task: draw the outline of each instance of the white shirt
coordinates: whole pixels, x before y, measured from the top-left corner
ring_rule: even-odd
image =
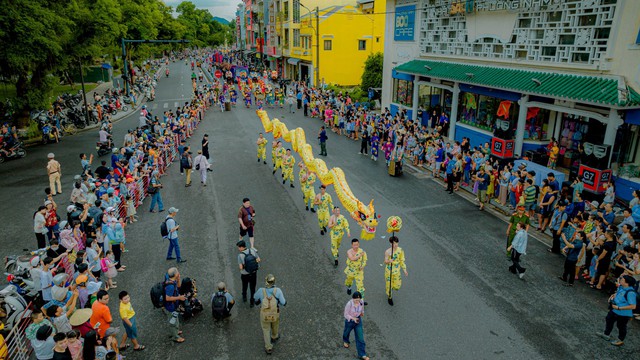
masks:
[[[48,231],[46,227],[45,226],[45,217],[39,212],[37,212],[34,217],[34,231],[35,233],[46,234]]]
[[[199,153],[193,161],[193,168],[195,169],[198,164],[200,165],[198,170],[202,171],[206,170],[211,166],[206,158],[206,157]]]

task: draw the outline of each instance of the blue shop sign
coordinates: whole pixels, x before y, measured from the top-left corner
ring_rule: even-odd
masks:
[[[411,5],[407,6],[396,7],[395,17],[394,34],[394,41],[414,41],[415,25],[416,5]]]

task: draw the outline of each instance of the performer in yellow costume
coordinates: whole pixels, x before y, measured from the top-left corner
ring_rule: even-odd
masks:
[[[347,288],[347,294],[351,295],[353,282],[355,281],[357,291],[361,293],[364,299],[364,294],[365,290],[363,282],[364,280],[364,268],[367,263],[367,253],[359,247],[359,240],[354,238],[351,242],[351,249],[348,250],[346,263],[347,265],[344,271],[346,277],[345,284]],[[367,305],[366,301],[364,304]]]
[[[326,186],[321,184],[320,189],[320,193],[316,195],[314,200],[314,204],[318,206],[317,215],[318,213],[318,223],[321,230],[320,233],[322,236],[327,230],[326,226],[328,225],[329,215],[329,209],[333,209],[333,204],[331,195],[326,192]]]
[[[340,208],[336,206],[333,209],[333,213],[329,220],[328,225],[330,231],[331,247],[331,251],[334,258],[334,265],[338,267],[338,257],[340,245],[345,232],[346,232],[348,237],[351,237],[350,232],[349,224],[347,220],[344,216],[340,214]]]
[[[282,158],[282,169],[283,183],[284,185],[288,179],[290,182],[290,187],[292,188],[296,187],[293,185],[294,177],[293,172],[295,160],[291,153],[291,149],[287,149],[285,154]]]
[[[305,195],[305,191],[306,175],[307,169],[303,161],[299,161],[301,162],[298,162],[298,166],[300,169],[298,174],[298,178],[300,183],[300,188],[303,195],[303,199],[307,198],[306,197]]]
[[[279,142],[275,140],[275,137],[272,143],[271,156],[272,154],[272,162],[275,169],[276,159],[276,151],[278,143]]]
[[[259,163],[261,158],[263,162],[265,165],[266,163],[266,145],[268,142],[266,138],[265,139],[262,133],[260,133],[258,138],[256,142],[257,146],[257,156],[258,160],[257,160]]]
[[[277,141],[276,146],[272,152],[272,153],[275,157],[273,172],[274,175],[278,169],[282,169],[282,163],[283,157],[286,153],[284,147],[283,149],[281,141]]]
[[[304,186],[303,190],[305,207],[307,211],[316,212],[314,203],[316,194],[315,193],[314,187],[316,180],[315,174],[305,167],[305,175],[303,178],[304,182]]]
[[[404,251],[398,246],[399,240],[396,236],[392,236],[388,239],[392,247],[385,251],[385,257],[384,261],[385,267],[386,293],[388,297],[388,303],[393,306],[392,293],[390,289],[397,291],[399,290],[402,284],[400,269],[402,269],[406,277],[408,274],[406,268]]]

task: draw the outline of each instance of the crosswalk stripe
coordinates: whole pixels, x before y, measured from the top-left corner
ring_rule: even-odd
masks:
[[[166,110],[169,106],[169,103],[164,103],[164,106],[163,106]]]
[[[177,108],[179,105],[178,101],[177,103],[176,101],[174,104],[174,108],[175,106]]]
[[[158,106],[157,102],[156,104],[155,102],[152,106],[152,109],[156,109]]]

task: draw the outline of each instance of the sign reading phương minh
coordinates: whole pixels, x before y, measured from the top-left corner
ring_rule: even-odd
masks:
[[[394,41],[414,41],[415,27],[416,5],[411,5],[407,6],[396,7],[395,17],[394,34]]]

